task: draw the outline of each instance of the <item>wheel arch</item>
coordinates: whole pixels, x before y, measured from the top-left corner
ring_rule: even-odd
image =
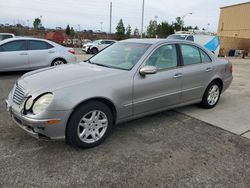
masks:
[[[115,121],[112,123],[115,123],[117,119],[117,110],[114,104],[111,100],[104,97],[92,97],[94,98],[90,98],[82,101],[77,104],[73,109],[69,117],[68,122],[70,118],[74,111],[79,107],[85,103],[93,101],[98,101],[103,103],[109,107],[112,113],[113,117],[113,121]]]
[[[57,57],[53,58],[53,59],[50,64],[52,67],[53,62],[57,60],[62,60],[66,62],[66,65],[68,63],[66,59],[62,57]]]
[[[98,47],[94,46],[90,48],[90,51],[91,53],[93,49],[96,49],[99,53],[99,51]]]
[[[221,91],[223,91],[223,85],[224,87],[222,79],[218,77],[217,77],[213,79],[212,80],[208,85],[207,88],[209,85],[210,84],[213,82],[218,82],[219,83],[221,87]]]

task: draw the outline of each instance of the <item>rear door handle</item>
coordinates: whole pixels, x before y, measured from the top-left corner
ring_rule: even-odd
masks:
[[[28,55],[28,53],[24,52],[23,52],[18,55]]]
[[[212,68],[210,67],[206,69],[206,72],[211,72],[212,70]]]
[[[55,53],[55,51],[48,51],[48,53]]]
[[[178,73],[175,75],[174,76],[173,78],[175,79],[180,78],[183,76],[182,73]]]

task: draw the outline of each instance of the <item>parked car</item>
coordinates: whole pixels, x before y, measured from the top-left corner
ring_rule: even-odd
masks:
[[[82,51],[88,53],[92,54],[96,54],[100,51],[116,42],[115,40],[97,40],[92,43],[88,43],[83,46]]]
[[[220,96],[230,85],[232,81],[232,65],[229,61],[218,58],[206,49],[196,44],[186,41],[150,39],[131,39],[118,42],[102,51],[85,62],[52,68],[42,69],[25,74],[15,84],[6,101],[7,108],[16,124],[33,136],[38,138],[57,139],[64,138],[73,145],[82,148],[92,147],[101,143],[107,136],[113,125],[147,115],[189,104],[199,103],[206,108],[213,108],[219,102]]]
[[[88,54],[90,53],[90,47],[94,44],[92,43],[94,42],[90,41],[88,42],[84,44],[83,43],[82,51]]]
[[[80,39],[72,39],[73,47],[77,48],[82,46],[82,44],[80,43],[82,43]]]
[[[194,42],[206,48],[216,55],[217,56],[219,55],[220,45],[220,40],[218,36],[207,32],[201,31],[188,31],[190,32],[184,31],[179,31],[174,34],[167,37],[167,39],[171,39],[186,40]]]
[[[31,70],[50,66],[54,66],[63,64],[76,62],[76,58],[74,54],[75,53],[74,49],[70,48],[66,48],[58,44],[48,40],[32,38],[23,37],[21,38],[14,38],[5,40],[0,42],[0,72],[10,71]]]
[[[0,41],[10,38],[14,38],[16,36],[14,34],[10,33],[0,33]]]
[[[89,43],[92,43],[92,41],[88,39],[82,39],[82,48],[85,44]]]

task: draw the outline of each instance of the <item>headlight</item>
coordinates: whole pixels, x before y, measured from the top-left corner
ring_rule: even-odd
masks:
[[[53,95],[52,93],[49,93],[45,94],[40,97],[37,100],[36,99],[32,108],[32,110],[34,114],[38,114],[44,111],[49,105],[52,101],[53,99]]]
[[[33,104],[33,100],[32,97],[29,97],[26,101],[24,106],[25,110],[28,110],[26,111],[30,110]]]

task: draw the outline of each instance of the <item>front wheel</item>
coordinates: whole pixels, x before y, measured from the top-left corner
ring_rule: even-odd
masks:
[[[202,107],[210,109],[210,108],[214,108],[218,102],[220,98],[221,92],[221,86],[217,81],[213,81],[215,82],[210,83],[205,92],[201,103]]]
[[[92,54],[97,54],[98,53],[98,49],[96,48],[92,48],[94,49],[91,49]]]
[[[106,137],[110,131],[113,123],[113,116],[111,111],[107,105],[98,101],[92,101],[83,104],[75,110],[71,116],[66,129],[66,138],[69,143],[79,148],[90,148],[98,145],[103,142]]]

